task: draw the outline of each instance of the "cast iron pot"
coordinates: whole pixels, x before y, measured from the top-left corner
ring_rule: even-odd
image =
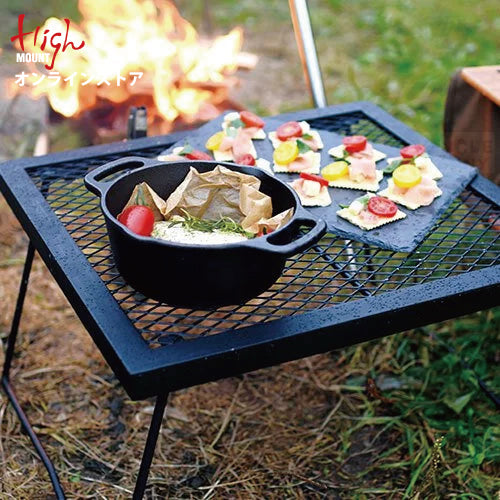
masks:
[[[106,164],[90,172],[85,178],[85,185],[92,192],[101,197],[101,207],[106,223],[111,246],[117,268],[127,283],[146,296],[175,306],[199,308],[213,307],[242,303],[266,290],[281,276],[287,257],[302,251],[320,239],[326,231],[326,223],[303,209],[295,192],[287,185],[261,170],[228,163],[199,161],[173,162],[168,163],[140,157],[127,157]],[[292,207],[294,211],[293,218],[283,227],[271,234],[237,243],[205,246],[175,243],[137,235],[118,222],[117,217],[127,202],[135,186],[144,180],[165,200],[186,177],[191,165],[201,172],[211,171],[219,164],[238,172],[253,175],[261,180],[260,190],[272,198],[273,215]],[[103,181],[107,176],[126,170],[120,176],[108,181]],[[310,229],[305,235],[299,235],[299,229],[303,225]]]

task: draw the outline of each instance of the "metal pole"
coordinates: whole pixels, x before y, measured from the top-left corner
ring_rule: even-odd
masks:
[[[295,35],[306,79],[316,108],[321,108],[327,105],[321,72],[311,26],[310,18],[306,0],[289,0],[289,3]]]
[[[28,285],[30,273],[34,256],[35,250],[33,245],[30,240],[28,247],[27,254],[23,271],[15,310],[11,326],[11,330],[8,338],[3,369],[2,377],[7,380],[9,379],[11,363],[13,358],[15,345],[18,332],[23,309],[24,301]]]
[[[316,48],[307,4],[307,0],[289,0],[289,5],[296,39],[306,81],[313,99],[314,107],[319,108],[326,107],[327,104],[321,71]],[[347,257],[352,260],[347,266],[350,272],[357,272],[356,259],[354,256],[354,251],[351,242],[345,239]]]
[[[137,480],[133,496],[133,500],[140,500],[143,498],[147,483],[150,468],[163,418],[164,412],[168,398],[168,394],[169,393],[157,396],[156,402],[149,430]]]
[[[58,500],[64,500],[65,496],[54,466],[38,438],[20,404],[10,383],[10,369],[14,354],[16,340],[19,329],[23,308],[35,251],[34,244],[30,241],[28,247],[25,263],[20,285],[16,306],[9,336],[7,340],[7,345],[1,381],[2,386],[19,419],[21,424],[31,440],[48,473],[53,486],[55,495]]]

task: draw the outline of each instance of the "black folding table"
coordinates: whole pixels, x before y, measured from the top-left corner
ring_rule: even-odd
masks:
[[[499,303],[500,277],[500,188],[480,176],[476,177],[434,226],[429,235],[413,253],[396,253],[344,240],[330,233],[311,249],[290,259],[280,280],[267,292],[244,304],[211,310],[195,310],[175,308],[147,299],[126,285],[114,266],[97,198],[84,188],[83,179],[88,170],[128,154],[153,157],[187,134],[183,132],[164,136],[146,138],[8,162],[0,165],[0,188],[30,239],[25,265],[5,357],[2,384],[20,419],[48,470],[58,498],[64,497],[55,469],[18,403],[9,376],[11,363],[34,252],[38,251],[111,368],[131,398],[138,399],[155,396],[156,403],[133,498],[143,496],[166,403],[168,392],[346,346],[494,306]],[[446,153],[373,104],[361,102],[281,115],[276,119],[308,120],[314,128],[345,134],[364,134],[372,141],[399,147],[409,143],[423,143],[431,155],[447,157]]]

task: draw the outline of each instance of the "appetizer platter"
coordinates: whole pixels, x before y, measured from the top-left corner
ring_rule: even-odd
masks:
[[[476,169],[458,161],[442,157],[430,157],[421,144],[409,145],[400,149],[380,144],[372,144],[362,136],[344,136],[318,129],[308,122],[280,122],[274,119],[264,119],[259,140],[251,140],[254,159],[248,165],[268,171],[294,189],[305,208],[327,222],[329,231],[340,236],[394,251],[411,252],[432,228],[434,224],[456,197],[477,173]],[[176,144],[159,157],[167,161],[171,154],[184,148],[193,149],[210,155],[209,142],[213,135],[228,130],[230,120],[220,116],[192,133],[184,142]],[[388,209],[387,216],[378,212],[376,206]],[[368,203],[375,196],[377,201]]]

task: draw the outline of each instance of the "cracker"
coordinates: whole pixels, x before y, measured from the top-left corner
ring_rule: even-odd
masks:
[[[230,148],[229,150],[223,151],[215,150],[213,151],[213,155],[216,161],[225,162],[225,161],[229,161],[229,162],[233,161],[233,156],[232,151]]]
[[[331,148],[328,152],[331,156],[342,158],[345,150],[344,145],[339,145]],[[373,148],[373,158],[375,162],[377,162],[385,158],[386,158],[386,154]],[[350,156],[346,157],[349,161]]]
[[[275,173],[296,173],[305,172],[315,174],[320,174],[321,154],[312,151],[308,151],[308,152],[301,156],[310,155],[313,157],[313,162],[312,167],[306,170],[289,170],[288,165],[282,165],[275,163],[273,165],[273,169]]]
[[[240,114],[237,112],[230,112],[232,113],[227,113],[224,117],[221,127],[225,131],[229,122],[239,119],[240,119]],[[251,139],[260,140],[266,139],[267,135],[263,129],[259,129],[254,135]]]
[[[351,223],[367,231],[380,227],[389,223],[397,221],[405,218],[406,214],[400,210],[391,218],[386,218],[380,217],[378,222],[372,224],[368,224],[360,219],[359,215],[355,215],[347,208],[343,208],[336,212],[338,216],[347,220]]]
[[[310,207],[317,206],[324,207],[329,206],[332,202],[327,186],[323,186],[320,191],[319,195],[314,197],[310,197],[306,196],[295,190],[293,186],[293,182],[287,183],[292,187],[299,197],[299,198],[303,207]]]
[[[312,135],[315,139],[318,144],[318,150],[322,149],[324,146],[323,142],[320,135],[318,131],[314,130],[309,130],[308,128],[307,132],[303,133],[308,133]],[[275,150],[282,142],[285,142],[277,138],[276,132],[274,131],[269,133],[268,135]],[[300,122],[301,125],[307,122]],[[302,127],[302,128],[304,132],[304,127]]]
[[[429,177],[434,180],[442,179],[443,175],[436,165],[435,165],[430,157],[426,156],[427,157],[421,157],[417,160],[416,165],[419,169],[422,175]],[[393,161],[401,160],[401,157],[396,157],[392,158],[388,158],[387,162],[389,166]]]
[[[421,205],[409,202],[405,200],[403,195],[392,193],[392,187],[394,186],[392,178],[388,180],[388,188],[378,193],[379,196],[383,196],[391,200],[412,210],[416,210],[422,206],[428,206],[426,205]],[[442,195],[442,191],[438,187],[438,193],[434,199]]]
[[[274,173],[271,167],[271,165],[269,161],[263,158],[260,158],[256,159],[256,164],[255,166],[274,176]]]
[[[376,180],[366,180],[362,182],[356,182],[352,180],[347,176],[329,182],[330,187],[361,190],[368,191],[376,191],[380,188],[379,183],[383,177],[383,172],[379,170],[376,170]]]
[[[216,161],[230,161],[228,162],[234,161],[233,152],[232,154],[232,149],[224,151],[217,150],[213,151],[213,155]],[[252,142],[252,149],[250,150],[250,154],[255,158],[257,158],[257,152]]]

